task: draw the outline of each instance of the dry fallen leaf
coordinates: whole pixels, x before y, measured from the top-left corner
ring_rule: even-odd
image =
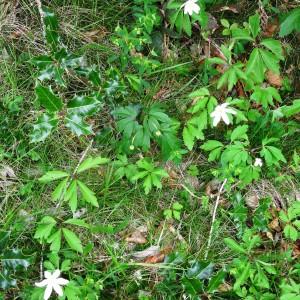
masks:
[[[267,25],[265,27],[263,34],[263,36],[268,37],[272,37],[278,32],[279,28],[279,20],[277,18],[272,21],[268,21]]]
[[[280,223],[279,225],[279,220],[278,218],[274,218],[269,224],[268,227],[272,230],[277,231],[275,232],[280,232],[281,230]]]
[[[270,70],[266,73],[267,79],[267,81],[272,85],[277,87],[281,87],[282,85],[282,77],[278,74],[275,73]]]
[[[131,254],[133,258],[137,259],[138,260],[142,260],[147,258],[148,257],[158,255],[160,252],[160,247],[158,246],[150,246],[150,247],[144,250],[135,252]]]
[[[164,261],[165,255],[164,253],[157,253],[159,254],[148,257],[144,260],[145,263],[154,264],[160,263]]]
[[[250,207],[252,209],[256,209],[258,207],[259,203],[259,198],[257,194],[255,193],[249,193],[247,196],[246,194],[245,201],[248,207]]]
[[[16,178],[16,176],[13,169],[9,166],[8,165],[4,165],[0,170],[0,177],[3,179],[12,178]]]
[[[143,244],[147,243],[146,235],[147,233],[147,227],[143,226],[139,226],[133,233],[132,232],[130,236],[126,237],[126,242],[130,243],[139,244]]]

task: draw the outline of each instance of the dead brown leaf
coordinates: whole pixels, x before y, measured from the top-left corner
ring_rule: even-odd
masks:
[[[267,79],[267,81],[272,85],[277,87],[281,87],[282,85],[282,77],[278,74],[275,73],[270,70],[266,73]]]
[[[279,219],[278,218],[274,218],[269,224],[268,227],[272,230],[273,230],[277,232],[281,232],[282,230],[279,223]]]
[[[268,21],[265,27],[265,29],[263,33],[263,36],[268,37],[272,37],[278,32],[279,28],[279,21],[277,18],[271,21]]]
[[[148,257],[144,260],[145,263],[154,264],[160,263],[164,261],[165,255],[164,253],[157,253],[159,254]]]
[[[146,250],[139,251],[132,253],[132,257],[137,260],[143,260],[149,257],[158,255],[160,252],[160,247],[158,246],[151,246],[145,249]]]
[[[101,28],[85,32],[82,34],[83,38],[86,42],[95,42],[100,40],[104,38],[108,33],[108,31],[103,27],[101,27]]]
[[[143,244],[147,243],[146,235],[148,230],[146,226],[139,226],[135,231],[131,233],[131,235],[125,238],[125,241],[129,243],[139,244]]]
[[[219,12],[230,11],[237,14],[238,13],[239,13],[238,9],[236,5],[227,5],[223,6],[217,5],[219,6],[214,6],[216,7],[212,10],[215,12]]]
[[[257,194],[255,193],[249,193],[247,196],[246,194],[245,201],[248,207],[250,207],[252,209],[256,209],[258,207],[259,203],[259,198]]]

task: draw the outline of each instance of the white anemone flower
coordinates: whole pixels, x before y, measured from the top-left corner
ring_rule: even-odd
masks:
[[[63,291],[61,286],[68,285],[69,281],[63,278],[59,277],[61,272],[59,271],[61,270],[56,270],[52,273],[46,270],[44,273],[45,279],[40,282],[34,284],[38,287],[46,287],[44,295],[44,300],[48,300],[51,296],[53,289],[59,296],[63,296]]]
[[[194,13],[198,14],[200,10],[200,6],[197,4],[198,0],[187,0],[181,7],[185,8],[184,9],[184,14],[189,14],[190,16]]]
[[[255,167],[262,167],[263,166],[263,162],[261,158],[256,158],[254,164]]]
[[[230,118],[229,120],[228,114],[232,114],[234,115],[237,113],[234,110],[226,106],[230,105],[227,103],[223,103],[223,104],[216,106],[215,110],[209,115],[213,118],[213,126],[217,126],[220,121],[223,120],[227,126],[230,122]]]

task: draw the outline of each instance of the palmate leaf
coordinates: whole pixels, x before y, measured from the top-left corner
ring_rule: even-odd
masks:
[[[63,104],[62,100],[55,95],[54,94],[51,89],[51,87],[45,87],[39,84],[38,83],[35,89],[37,99],[43,107],[44,107],[50,112],[56,112],[61,110],[63,106]]]
[[[278,94],[278,90],[273,87],[265,87],[267,88],[261,87],[254,87],[254,91],[251,96],[250,99],[260,104],[265,108],[267,108],[269,105],[274,106],[274,102],[273,99],[274,99],[279,102],[281,102],[281,97],[279,93]]]
[[[54,114],[48,114],[46,113],[44,114],[38,118],[37,123],[33,125],[33,130],[31,134],[30,133],[31,142],[34,143],[41,142],[45,140],[57,126],[58,124],[58,119],[56,115]]]

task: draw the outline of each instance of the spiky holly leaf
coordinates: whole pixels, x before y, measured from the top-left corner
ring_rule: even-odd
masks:
[[[46,113],[44,114],[38,118],[37,123],[33,125],[33,130],[31,134],[30,135],[32,144],[33,143],[35,143],[43,141],[48,137],[53,130],[53,129],[57,127],[58,121],[58,117],[54,114],[48,114]]]
[[[93,134],[92,126],[91,126],[84,121],[83,117],[77,114],[68,114],[65,119],[66,125],[72,132],[78,136],[82,135],[86,135]]]
[[[45,87],[38,83],[35,89],[37,99],[43,107],[44,107],[50,112],[56,112],[61,110],[63,106],[63,104],[62,100],[55,95],[54,94],[51,88],[52,87]]]

